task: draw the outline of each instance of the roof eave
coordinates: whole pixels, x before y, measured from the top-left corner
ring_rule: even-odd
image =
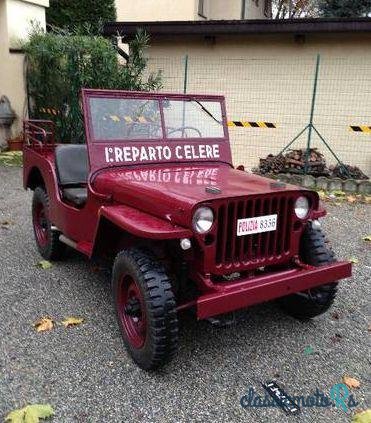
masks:
[[[246,21],[236,20],[215,21],[217,20],[203,21],[175,21],[153,22],[111,22],[106,24],[103,31],[104,35],[118,35],[132,37],[140,27],[144,29],[153,37],[172,36],[180,35],[185,36],[197,35],[202,36],[258,34],[283,34],[292,33],[296,34],[358,32],[371,32],[371,18],[357,18],[355,19],[301,19],[279,20],[250,20]]]

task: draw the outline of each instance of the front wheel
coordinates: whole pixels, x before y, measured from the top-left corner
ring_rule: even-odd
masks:
[[[34,233],[37,246],[40,253],[45,260],[58,260],[62,258],[65,251],[66,246],[59,241],[60,232],[53,230],[49,215],[49,198],[43,187],[38,187],[34,190],[32,204],[32,216]]]
[[[278,301],[282,309],[291,316],[300,320],[307,320],[326,312],[332,305],[337,293],[337,283],[332,283],[313,288],[309,290],[278,299]],[[306,263],[317,267],[331,263],[336,261],[333,251],[326,245],[325,237],[321,229],[313,229],[309,223],[303,234],[300,249],[300,257]]]
[[[141,369],[148,370],[153,370],[162,366],[169,362],[176,353],[178,344],[178,324],[175,300],[170,281],[163,268],[151,254],[138,249],[131,249],[120,252],[116,257],[113,268],[112,287],[117,318],[125,346],[132,358]]]

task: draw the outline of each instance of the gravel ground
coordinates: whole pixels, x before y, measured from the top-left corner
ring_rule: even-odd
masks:
[[[51,403],[55,409],[54,422],[190,422],[349,422],[355,410],[345,412],[338,408],[302,408],[301,415],[287,417],[282,410],[275,408],[241,408],[240,399],[252,386],[262,396],[261,382],[274,379],[291,395],[309,395],[318,389],[328,394],[332,385],[340,383],[343,375],[348,374],[360,380],[362,387],[353,391],[359,410],[369,407],[370,377],[369,320],[367,316],[367,301],[370,297],[371,249],[361,236],[371,233],[371,206],[360,205],[329,206],[329,215],[324,224],[338,256],[344,258],[357,257],[360,263],[355,265],[353,278],[343,281],[333,310],[309,323],[301,323],[285,316],[273,303],[256,306],[245,312],[243,322],[228,328],[216,328],[205,322],[182,321],[179,354],[171,364],[159,373],[149,374],[137,369],[123,348],[112,307],[108,272],[98,271],[80,255],[71,253],[64,263],[55,263],[51,269],[43,270],[34,266],[40,259],[34,243],[30,215],[31,193],[22,190],[20,168],[0,168],[0,221],[11,220],[9,228],[0,228],[0,281],[2,288],[0,299],[0,419],[13,409],[29,403]],[[66,329],[60,324],[50,333],[36,333],[31,324],[44,315],[52,316],[57,322],[70,315],[84,317],[87,321],[79,327]],[[313,347],[313,354],[303,353],[307,346]]]

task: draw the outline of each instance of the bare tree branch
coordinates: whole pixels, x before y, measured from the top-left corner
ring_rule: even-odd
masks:
[[[298,18],[307,17],[319,17],[318,0],[273,0],[272,5],[273,11],[276,19]]]

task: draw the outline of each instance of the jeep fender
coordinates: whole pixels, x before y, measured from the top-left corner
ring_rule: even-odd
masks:
[[[110,243],[116,244],[118,238],[127,235],[128,238],[143,239],[154,241],[166,241],[192,237],[193,235],[191,230],[179,226],[134,208],[124,205],[114,205],[110,206],[102,206],[99,211],[99,218],[93,246],[93,256],[97,256],[101,251],[113,246],[109,246]]]

